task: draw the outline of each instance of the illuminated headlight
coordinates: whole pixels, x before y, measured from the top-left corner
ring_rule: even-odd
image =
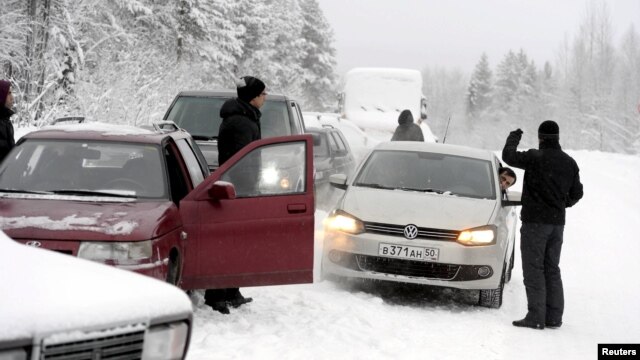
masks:
[[[188,325],[183,322],[179,323],[166,324],[152,327],[148,330],[145,338],[143,351],[142,360],[161,359],[166,359],[171,360],[178,359],[182,359],[186,350],[188,334]]]
[[[344,211],[340,210],[336,210],[329,215],[326,219],[324,224],[328,230],[333,231],[340,231],[349,233],[354,234],[359,234],[364,232],[364,225],[362,221]]]
[[[279,178],[279,175],[277,169],[273,168],[265,168],[261,173],[261,182],[266,185],[274,185],[278,182]]]
[[[25,349],[19,348],[21,349],[16,349],[0,350],[0,359],[5,360],[26,360],[27,358],[27,352]]]
[[[477,246],[495,244],[496,240],[496,227],[491,225],[485,226],[466,230],[462,231],[456,241],[464,245]]]
[[[103,263],[108,262],[112,262],[117,265],[130,265],[137,264],[152,257],[152,243],[149,239],[148,241],[132,242],[82,242],[78,252],[78,257]]]

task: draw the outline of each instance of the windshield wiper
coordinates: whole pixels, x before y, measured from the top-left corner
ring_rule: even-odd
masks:
[[[49,192],[54,194],[75,195],[98,196],[120,197],[127,198],[137,198],[137,196],[133,194],[127,194],[111,192],[100,191],[82,190],[75,190],[64,189],[60,190],[56,190]]]
[[[0,189],[0,192],[15,193],[37,194],[41,194],[45,195],[48,194],[52,194],[52,192],[48,191],[24,190],[14,189]]]
[[[430,188],[423,189],[419,188],[401,187],[397,187],[396,189],[408,191],[426,192],[430,192],[440,194],[444,194],[444,191]]]
[[[381,189],[395,189],[392,187],[385,186],[375,183],[356,183],[355,186],[367,187]]]

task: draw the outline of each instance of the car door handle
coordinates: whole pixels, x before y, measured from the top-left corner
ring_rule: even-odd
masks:
[[[304,204],[288,204],[287,207],[288,212],[291,213],[301,213],[306,212],[306,205]]]

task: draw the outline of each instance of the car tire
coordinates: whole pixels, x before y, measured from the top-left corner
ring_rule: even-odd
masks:
[[[503,298],[503,293],[505,281],[505,276],[507,265],[506,262],[503,267],[503,270],[500,282],[498,288],[492,289],[480,290],[479,298],[478,303],[480,306],[497,309],[501,307]]]
[[[170,252],[169,261],[167,272],[166,282],[171,284],[177,286],[180,279],[180,258],[176,250]]]

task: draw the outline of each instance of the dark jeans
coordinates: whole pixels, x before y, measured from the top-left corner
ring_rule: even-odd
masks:
[[[559,265],[563,238],[564,225],[558,225],[531,223],[522,223],[521,230],[521,249],[523,273],[528,303],[528,310],[527,319],[537,322],[558,322],[562,321],[564,305],[563,287]]]
[[[205,304],[210,305],[217,302],[230,301],[242,296],[241,295],[238,288],[228,288],[226,289],[207,289],[204,296]]]

